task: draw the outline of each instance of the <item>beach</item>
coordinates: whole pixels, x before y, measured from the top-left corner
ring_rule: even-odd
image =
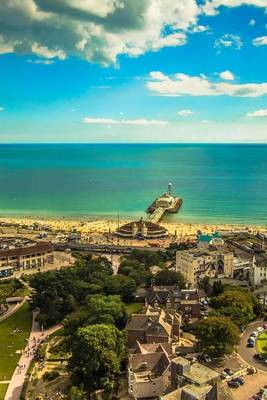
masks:
[[[89,240],[100,244],[109,241],[116,240],[115,236],[118,226],[118,221],[110,219],[105,219],[101,218],[92,220],[82,219],[52,218],[16,217],[0,217],[0,226],[1,236],[18,234],[35,235],[39,232],[48,232],[48,236],[50,240],[59,240],[64,239],[64,236],[74,232],[81,234],[81,241],[87,242]],[[245,231],[255,233],[262,231],[266,231],[266,226],[262,225],[213,224],[201,224],[199,223],[191,224],[172,222],[164,222],[164,218],[159,224],[168,230],[169,236],[167,239],[157,239],[156,242],[168,244],[169,240],[176,240],[181,241],[195,238],[199,232],[209,234],[215,232],[232,232]],[[147,241],[141,241],[130,239],[131,244],[137,243],[145,246]],[[128,219],[119,221],[120,226],[133,220]],[[119,239],[126,244],[130,240]],[[149,242],[153,241],[151,238]]]

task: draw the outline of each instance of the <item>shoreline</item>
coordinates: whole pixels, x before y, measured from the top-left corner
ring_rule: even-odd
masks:
[[[76,218],[70,217],[39,217],[31,215],[32,216],[6,216],[0,215],[0,227],[6,225],[11,229],[16,227],[20,229],[27,226],[34,230],[50,230],[53,234],[62,233],[78,232],[85,236],[88,235],[97,235],[112,234],[118,229],[118,222],[116,218],[112,219],[111,217],[98,216],[89,218],[87,217]],[[256,233],[259,231],[267,231],[267,225],[251,224],[227,223],[206,223],[198,222],[192,223],[180,221],[164,221],[164,218],[159,224],[167,229],[169,233],[169,235],[183,238],[196,236],[199,230],[203,233],[210,233],[218,231],[246,231]],[[120,218],[119,223],[120,226],[128,222],[135,220],[137,218]]]

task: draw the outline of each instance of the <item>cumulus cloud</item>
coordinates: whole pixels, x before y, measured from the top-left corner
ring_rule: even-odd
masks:
[[[267,117],[267,109],[260,109],[258,110],[257,110],[251,113],[250,112],[246,114],[246,116],[251,117]]]
[[[139,56],[147,51],[156,51],[161,48],[171,46],[179,46],[186,43],[186,33],[190,26],[196,25],[200,9],[195,0],[81,0],[0,0],[0,53],[14,52],[24,54],[32,53],[42,58],[63,60],[69,56],[75,56],[106,65],[116,62],[119,55]]]
[[[211,82],[205,75],[197,76],[191,76],[181,73],[177,73],[171,76],[165,75],[157,71],[155,71],[150,74],[150,79],[147,83],[147,88],[158,95],[167,96],[183,96],[187,95],[194,96],[219,96],[224,95],[240,97],[256,97],[267,94],[267,83],[252,83],[236,84],[228,82]]]
[[[54,61],[49,59],[29,59],[25,62],[32,64],[37,64],[50,65],[54,64]]]
[[[203,8],[204,13],[208,15],[216,15],[218,12],[219,7],[223,6],[228,7],[237,7],[242,5],[246,5],[260,7],[267,9],[267,4],[266,0],[207,0],[204,5]]]
[[[181,117],[187,117],[195,113],[190,109],[184,109],[186,110],[181,110],[176,113]]]
[[[4,111],[4,107],[0,107],[0,112],[3,111]]]
[[[153,120],[141,119],[122,119],[118,120],[118,119],[103,118],[99,118],[85,117],[83,121],[84,123],[89,124],[97,124],[112,125],[116,124],[117,125],[137,125],[141,126],[158,125],[162,126],[163,125],[167,125],[168,123],[167,121],[161,120],[157,120],[151,119]]]
[[[221,49],[225,47],[228,48],[230,47],[234,49],[239,50],[242,48],[243,44],[241,39],[239,36],[231,34],[225,34],[218,38],[216,39],[214,43],[214,48],[216,48],[220,51]]]
[[[219,75],[221,79],[226,80],[234,80],[234,76],[232,72],[228,70],[221,72]]]
[[[259,47],[257,46],[262,46],[267,45],[267,36],[261,36],[263,37],[258,37],[254,39],[252,43],[253,43],[254,46]]]
[[[196,25],[192,27],[191,32],[196,33],[200,33],[210,31],[210,27],[207,25]]]

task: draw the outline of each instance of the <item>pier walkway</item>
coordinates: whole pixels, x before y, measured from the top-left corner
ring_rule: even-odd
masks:
[[[147,220],[154,223],[158,223],[160,221],[164,214],[166,210],[166,208],[162,207],[157,207],[153,213],[148,216]]]

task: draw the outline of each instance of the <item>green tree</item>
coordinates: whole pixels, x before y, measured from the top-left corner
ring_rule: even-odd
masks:
[[[78,329],[70,344],[71,356],[69,360],[69,369],[71,373],[73,381],[76,385],[83,383],[85,388],[90,392],[99,389],[106,389],[107,385],[107,380],[112,383],[119,374],[121,363],[125,355],[125,340],[124,333],[120,331],[115,327],[111,325],[97,324]]]
[[[238,345],[240,338],[240,332],[236,325],[228,318],[219,316],[210,316],[200,322],[196,332],[196,336],[198,340],[198,344],[199,350],[212,356],[218,357],[222,356],[226,354],[230,354],[234,350],[234,346]]]
[[[87,304],[88,317],[87,322],[89,324],[103,323],[107,324],[108,323],[116,325],[119,329],[123,329],[126,323],[127,319],[127,312],[124,304],[121,300],[120,296],[115,295],[111,296],[96,295],[89,298]]]
[[[180,273],[171,270],[165,269],[162,270],[155,275],[155,284],[158,285],[163,286],[176,285],[181,289],[185,288],[185,281],[183,277]]]
[[[229,317],[237,324],[239,328],[245,327],[255,316],[253,310],[253,298],[251,294],[247,291],[235,289],[226,289],[225,292],[218,296],[212,298],[210,304],[215,310],[218,315]]]
[[[221,281],[215,281],[213,284],[213,290],[212,292],[213,296],[217,296],[223,293],[224,291],[224,287]]]

